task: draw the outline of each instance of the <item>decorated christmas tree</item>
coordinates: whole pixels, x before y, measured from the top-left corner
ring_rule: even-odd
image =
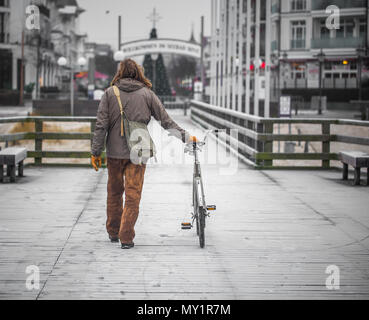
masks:
[[[153,91],[159,96],[171,96],[171,90],[164,61],[162,54],[157,55],[156,61],[152,60],[152,55],[148,54],[144,58],[143,66],[145,71],[145,76],[152,82],[153,86]],[[157,31],[154,23],[154,26],[151,31],[150,35],[150,39],[157,39]],[[155,62],[155,67],[153,66]],[[155,9],[154,14],[155,16]]]
[[[153,77],[153,61],[151,57],[151,55],[145,55],[143,65],[145,75],[152,83]]]
[[[158,58],[156,61],[156,75],[154,92],[159,96],[169,96],[171,95],[171,91],[167,74],[166,68],[164,62],[164,60],[161,54],[159,54]]]

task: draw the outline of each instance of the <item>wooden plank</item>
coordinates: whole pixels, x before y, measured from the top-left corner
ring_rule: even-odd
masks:
[[[37,137],[35,137],[35,151],[39,154],[41,154],[43,141],[41,138]],[[36,121],[35,119],[35,130],[37,133],[41,133],[43,130],[43,123],[41,120],[37,119]],[[42,156],[40,157],[36,156],[35,159],[35,164],[37,165],[41,165],[42,163]]]
[[[239,130],[240,133],[245,136],[254,139],[258,139],[258,134],[257,132],[238,125],[236,124],[221,118],[215,115],[211,115],[207,113],[197,109],[192,111],[192,113],[196,115],[196,114],[201,115],[206,118],[219,124],[219,128],[224,129],[228,128],[229,129],[235,129]]]
[[[265,142],[264,143],[264,149],[263,151],[267,153],[273,153],[273,141],[267,141]],[[264,132],[269,135],[273,135],[273,130],[274,126],[273,123],[268,123],[264,124]],[[265,161],[264,162],[264,166],[273,166],[273,160],[267,160]]]
[[[38,132],[34,134],[34,135],[36,139],[47,140],[90,140],[94,136],[90,133],[75,133],[71,132],[65,133],[64,132],[60,133]]]
[[[310,118],[263,118],[259,121],[262,123],[287,124],[318,124],[320,125],[324,123],[329,124],[334,124],[338,125],[340,120],[338,119],[330,119]],[[365,122],[363,125],[365,126]]]
[[[329,154],[330,152],[330,142],[329,140],[327,141],[323,141],[322,144],[322,152],[325,154]],[[322,126],[322,134],[325,135],[330,135],[330,124],[328,123],[323,123]],[[322,163],[322,167],[326,169],[330,167],[330,163],[329,159],[327,160],[323,160]]]
[[[77,133],[69,132],[30,132],[28,133],[18,133],[12,134],[0,135],[0,142],[11,141],[28,140],[32,140],[36,139],[41,140],[89,140],[94,136],[90,133],[85,133],[75,132]]]
[[[330,141],[333,141],[350,144],[363,145],[369,146],[369,138],[359,137],[348,136],[338,135],[332,135],[332,140]]]
[[[261,160],[273,160],[271,159],[278,160],[331,160],[337,160],[338,158],[337,154],[332,153],[328,154],[322,153],[307,153],[309,154],[303,153],[267,153],[261,152],[263,153],[257,153],[255,156],[256,159]]]
[[[258,140],[266,142],[267,141],[318,141],[316,142],[325,141],[332,141],[330,135],[316,134],[309,135],[307,134],[303,134],[299,135],[295,134],[272,134],[274,135],[266,134],[258,134],[257,137]]]
[[[92,154],[88,151],[29,151],[28,153],[28,157],[31,158],[81,158],[90,158]]]
[[[34,138],[34,133],[15,133],[13,134],[4,134],[0,135],[0,142],[7,142],[23,140],[33,140]]]
[[[40,121],[49,122],[87,122],[96,121],[96,117],[71,117],[55,116],[57,117],[49,116],[30,116],[26,117],[8,117],[0,118],[0,124],[3,123],[7,123],[28,122],[34,122],[38,120]]]
[[[359,126],[362,127],[369,127],[369,121],[352,120],[340,119],[338,120],[338,124],[343,125]]]
[[[248,115],[244,113],[233,110],[227,109],[221,107],[215,106],[201,102],[193,100],[191,100],[191,108],[197,108],[198,110],[199,107],[204,108],[210,111],[214,111],[233,116],[237,118],[246,120],[254,122],[260,122],[263,118],[251,115]]]

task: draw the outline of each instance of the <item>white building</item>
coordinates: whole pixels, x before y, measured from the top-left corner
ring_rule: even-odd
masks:
[[[24,84],[39,83],[39,87],[51,87],[56,86],[61,87],[63,80],[68,82],[67,75],[57,64],[57,60],[61,56],[71,57],[75,65],[78,59],[84,51],[84,39],[85,35],[80,35],[78,24],[78,17],[83,11],[74,0],[0,0],[0,57],[2,62],[0,66],[0,89],[20,89],[20,75],[22,51],[22,31],[24,31]],[[40,30],[29,30],[25,27],[26,9],[28,5],[37,5],[40,12]]]
[[[319,76],[320,66],[317,56],[321,52],[325,55],[322,65],[322,87],[326,89],[349,90],[358,88],[360,72],[365,77],[366,68],[360,68],[363,60],[358,58],[358,54],[368,47],[368,0],[347,1],[341,0],[330,1],[318,0],[212,0],[211,74],[210,89],[210,103],[224,107],[261,116],[270,116],[272,109],[276,110],[281,92],[287,92],[290,96],[295,91],[310,97],[319,86]],[[328,28],[326,22],[331,13],[325,11],[333,2],[339,9],[340,29]]]

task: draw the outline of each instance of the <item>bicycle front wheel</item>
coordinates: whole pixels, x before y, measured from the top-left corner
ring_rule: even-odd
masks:
[[[197,221],[198,225],[198,232],[200,247],[203,248],[204,248],[205,244],[205,217],[206,217],[204,209],[200,208],[198,217]]]

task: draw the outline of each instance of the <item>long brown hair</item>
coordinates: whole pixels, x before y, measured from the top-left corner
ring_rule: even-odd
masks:
[[[131,59],[126,59],[121,62],[120,61],[119,69],[112,81],[110,85],[113,85],[118,81],[121,79],[128,78],[136,80],[142,83],[151,90],[152,86],[152,85],[149,79],[146,78],[144,74],[144,69],[133,60]]]

